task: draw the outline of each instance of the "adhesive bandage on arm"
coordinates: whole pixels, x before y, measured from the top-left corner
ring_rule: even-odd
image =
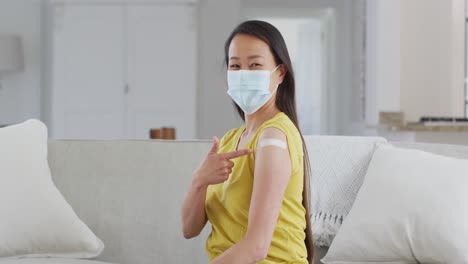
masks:
[[[287,143],[284,141],[277,139],[263,139],[258,142],[258,148],[260,148],[268,146],[274,146],[282,148],[282,149],[286,149],[287,147]]]

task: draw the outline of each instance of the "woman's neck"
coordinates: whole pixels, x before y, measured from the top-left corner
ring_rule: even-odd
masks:
[[[245,115],[245,128],[246,126],[245,134],[249,135],[256,132],[261,125],[266,121],[272,118],[281,111],[276,107],[275,101],[274,99],[269,101],[256,112],[250,115]]]

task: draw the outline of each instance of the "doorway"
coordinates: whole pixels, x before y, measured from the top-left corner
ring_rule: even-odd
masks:
[[[249,8],[242,9],[242,17],[244,20],[255,19],[265,21],[275,26],[280,31],[284,38],[292,61],[296,82],[296,102],[299,122],[303,135],[322,135],[330,133],[330,126],[334,121],[328,110],[333,103],[331,96],[331,91],[333,91],[333,80],[330,69],[332,63],[331,59],[333,50],[333,10],[327,8],[321,9],[307,9],[273,8],[269,9]]]

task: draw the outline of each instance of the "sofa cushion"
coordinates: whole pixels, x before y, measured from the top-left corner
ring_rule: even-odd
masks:
[[[24,123],[0,129],[0,257],[52,257],[91,258],[100,254],[103,249],[103,243],[93,233],[77,216],[71,207],[65,200],[52,181],[47,159],[47,127],[38,120],[29,120]]]
[[[468,231],[467,227],[468,217],[468,176],[468,160],[442,156],[417,150],[409,150],[386,146],[378,148],[371,161],[368,172],[353,207],[322,262],[331,264],[360,263],[468,263]]]
[[[199,164],[211,147],[212,142],[186,142],[167,140],[104,140],[100,141],[80,140],[58,140],[49,142],[49,160],[55,183],[78,214],[105,243],[106,247],[98,260],[128,264],[183,263],[208,263],[205,244],[211,228],[208,224],[197,238],[187,240],[182,236],[181,227],[180,206],[190,185],[193,171]]]
[[[377,145],[388,143],[384,138],[376,137],[334,136],[305,136],[304,138],[308,151],[309,158],[311,166],[311,219],[313,236],[315,245],[323,247],[329,246],[340,227],[342,222],[346,217],[355,199],[363,180],[373,153]]]

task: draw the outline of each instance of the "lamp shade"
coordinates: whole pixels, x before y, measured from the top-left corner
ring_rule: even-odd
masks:
[[[23,71],[24,67],[24,63],[23,50],[22,44],[20,36],[14,35],[6,35],[0,34],[0,75],[19,72]]]

